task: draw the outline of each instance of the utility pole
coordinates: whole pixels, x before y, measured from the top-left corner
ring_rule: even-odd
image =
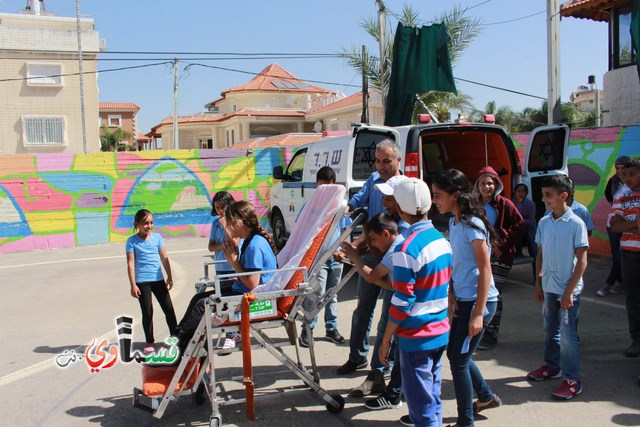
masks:
[[[179,79],[178,76],[178,64],[179,60],[176,58],[174,58],[173,72],[174,76],[174,87],[173,91],[174,95],[173,118],[173,146],[175,150],[179,149],[179,141],[178,118],[178,83]]]
[[[368,112],[368,78],[366,70],[366,66],[368,62],[366,45],[362,45],[362,108],[361,123],[369,123]]]
[[[379,45],[380,55],[380,77],[381,89],[382,109],[384,115],[386,111],[387,87],[388,83],[386,79],[387,62],[386,55],[386,9],[382,1],[383,0],[375,0],[378,8]]]
[[[560,19],[559,12],[559,0],[547,0],[547,29],[548,83],[548,124],[559,124],[561,120],[560,70],[559,43],[560,34],[559,29],[559,23]]]
[[[76,0],[76,18],[77,36],[78,58],[79,80],[80,99],[81,119],[82,140],[83,146],[83,151],[85,154],[88,152],[87,147],[86,124],[85,109],[84,90],[83,67],[83,61],[81,39],[80,10],[80,0]]]

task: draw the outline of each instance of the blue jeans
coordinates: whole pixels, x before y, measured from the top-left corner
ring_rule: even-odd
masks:
[[[545,292],[542,312],[544,323],[545,342],[544,359],[546,365],[552,368],[560,368],[565,379],[576,380],[581,380],[579,345],[576,321],[579,315],[580,303],[580,299],[579,295],[574,295],[574,303],[573,307],[567,310],[560,307],[560,299],[561,295]]]
[[[392,297],[394,293],[393,289],[382,290],[383,298],[383,303],[381,316],[377,326],[377,334],[371,361],[371,370],[382,373],[385,367],[381,362],[379,358],[379,349],[382,343],[388,320]],[[391,359],[395,360],[391,372],[391,376],[386,388],[387,392],[394,395],[400,395],[402,392],[402,383],[400,365],[397,343],[395,338],[390,350],[391,354]]]
[[[328,291],[337,286],[342,276],[343,268],[343,264],[332,259],[331,258],[325,262],[322,268],[318,273],[317,277],[320,287],[316,295],[320,298]],[[325,330],[329,331],[337,329],[338,323],[338,305],[337,294],[325,305],[324,310]],[[310,323],[309,327],[313,330],[318,320],[316,316]]]
[[[444,346],[438,349],[413,352],[399,351],[404,394],[409,411],[410,418],[416,427],[431,426],[442,426],[442,402],[440,396],[442,381],[442,357],[445,348]]]
[[[350,347],[349,360],[359,364],[367,361],[369,349],[369,335],[375,308],[381,289],[379,286],[369,283],[359,275],[357,286],[357,295],[358,299],[357,306],[352,316],[350,339]],[[373,268],[379,263],[373,255],[367,253],[362,258],[363,263],[369,267]]]
[[[472,356],[481,339],[484,332],[496,312],[497,301],[487,302],[485,314],[483,318],[483,330],[469,341],[469,350],[462,354],[463,345],[469,334],[469,322],[475,301],[458,301],[457,317],[452,318],[449,340],[447,348],[447,354],[450,364],[457,404],[457,412],[458,416],[456,424],[461,427],[474,426],[473,407],[473,391],[481,402],[489,402],[493,397],[493,392],[473,360]]]

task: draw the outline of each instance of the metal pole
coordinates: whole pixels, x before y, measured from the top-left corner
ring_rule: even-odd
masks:
[[[561,120],[560,78],[559,37],[560,39],[559,26],[559,0],[547,0],[547,36],[548,70],[548,124],[558,124]]]
[[[368,79],[366,71],[367,57],[367,50],[365,45],[362,45],[362,108],[361,123],[369,123],[368,112]]]
[[[84,90],[83,67],[83,61],[81,39],[80,12],[80,0],[76,0],[76,12],[77,34],[78,59],[79,79],[80,100],[81,116],[82,144],[83,142],[83,152],[87,154],[87,145],[86,126],[85,109]]]
[[[595,96],[596,122],[595,120],[596,127],[600,127],[601,125],[601,120],[600,101],[599,90],[597,84],[595,84]]]
[[[386,55],[386,9],[382,1],[383,0],[375,0],[378,7],[378,16],[379,38],[380,62],[380,74],[381,92],[382,108],[383,114],[385,114],[387,94],[387,87],[388,83],[386,77],[387,62]]]
[[[174,75],[174,95],[173,118],[173,144],[175,150],[179,149],[179,143],[178,120],[178,64],[179,60],[176,58],[174,58],[174,65],[173,69]]]

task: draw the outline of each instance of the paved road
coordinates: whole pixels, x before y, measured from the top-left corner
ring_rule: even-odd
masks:
[[[95,337],[115,342],[114,317],[127,313],[139,319],[139,306],[129,295],[123,243],[60,250],[4,255],[0,260],[1,312],[6,326],[0,330],[0,341],[4,347],[0,357],[0,424],[27,426],[129,426],[176,425],[187,426],[208,425],[209,407],[195,405],[188,397],[170,405],[164,418],[158,421],[131,406],[131,388],[141,385],[139,365],[118,363],[93,375],[83,360],[62,369],[55,365],[56,356],[69,349],[82,353]],[[496,393],[502,397],[505,406],[484,413],[477,420],[477,426],[640,426],[640,390],[635,379],[640,373],[640,359],[627,359],[621,354],[628,344],[624,298],[621,294],[598,299],[594,294],[608,273],[608,261],[593,258],[588,268],[580,324],[584,393],[570,402],[558,402],[550,399],[550,392],[561,380],[532,384],[524,379],[524,373],[542,363],[542,335],[541,306],[533,301],[529,265],[513,267],[510,284],[504,292],[505,308],[500,344],[495,350],[477,353],[475,357]],[[346,408],[338,415],[329,414],[310,392],[257,402],[257,425],[352,426],[395,425],[407,408],[374,412],[365,410],[360,399],[347,398]],[[193,283],[202,275],[202,256],[206,254],[204,238],[168,240],[167,244],[174,271],[176,287],[172,294],[179,318],[193,293]],[[334,370],[347,359],[348,348],[320,340],[317,347],[323,387],[346,397],[349,390],[361,383],[366,372],[362,371],[347,377],[338,377]],[[265,351],[254,352],[256,385],[274,389],[297,384]],[[239,353],[219,360],[226,390],[241,390],[241,385],[233,377],[241,374]],[[348,337],[351,313],[355,307],[354,286],[348,285],[340,295],[340,331]],[[449,369],[445,362],[443,392],[445,423],[455,423],[455,400]],[[229,425],[247,425],[242,406],[223,407],[224,422]],[[156,314],[155,323],[158,337],[165,337],[167,330],[161,315]],[[142,340],[142,330],[136,325],[134,339]]]

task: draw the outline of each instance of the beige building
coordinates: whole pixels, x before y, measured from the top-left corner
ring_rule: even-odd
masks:
[[[141,108],[137,104],[126,102],[99,102],[99,117],[100,133],[102,136],[104,127],[109,128],[112,132],[118,128],[122,128],[129,136],[128,140],[122,142],[127,144],[133,148],[140,150],[144,149],[144,141],[148,141],[146,137],[142,136],[143,141],[139,141],[140,138],[137,126],[137,114]]]
[[[360,122],[362,106],[362,92],[349,97],[309,83],[299,79],[277,64],[271,64],[250,81],[222,92],[221,97],[205,105],[206,111],[196,115],[178,117],[179,143],[177,148],[173,142],[173,117],[168,117],[152,128],[148,135],[153,138],[152,145],[157,145],[156,139],[161,138],[163,148],[199,149],[232,147],[242,141],[261,139],[286,134],[299,134],[315,132],[350,130],[352,122]],[[380,95],[372,95],[369,101],[370,123],[383,123]]]
[[[573,91],[569,98],[572,103],[582,112],[590,112],[595,111],[596,107],[596,102],[600,103],[600,108],[602,111],[603,107],[602,103],[603,97],[603,90],[598,90],[594,88],[590,88],[587,86],[579,86],[574,93]],[[595,95],[597,90],[597,96]]]
[[[638,80],[637,62],[638,53],[632,45],[630,33],[633,0],[572,0],[561,5],[560,14],[564,17],[579,18],[608,23],[609,59],[609,69],[603,79],[603,95],[600,99],[604,107],[601,124],[605,126],[640,125],[640,84]]]
[[[17,14],[0,13],[0,80],[0,132],[0,153],[83,152],[80,91],[76,19],[47,15],[39,6]],[[100,151],[98,116],[98,92],[96,68],[99,49],[99,38],[92,19],[81,18],[80,23],[83,54],[84,88],[84,102],[86,122],[86,143],[88,152]],[[37,1],[32,1],[36,5],[42,5]]]

